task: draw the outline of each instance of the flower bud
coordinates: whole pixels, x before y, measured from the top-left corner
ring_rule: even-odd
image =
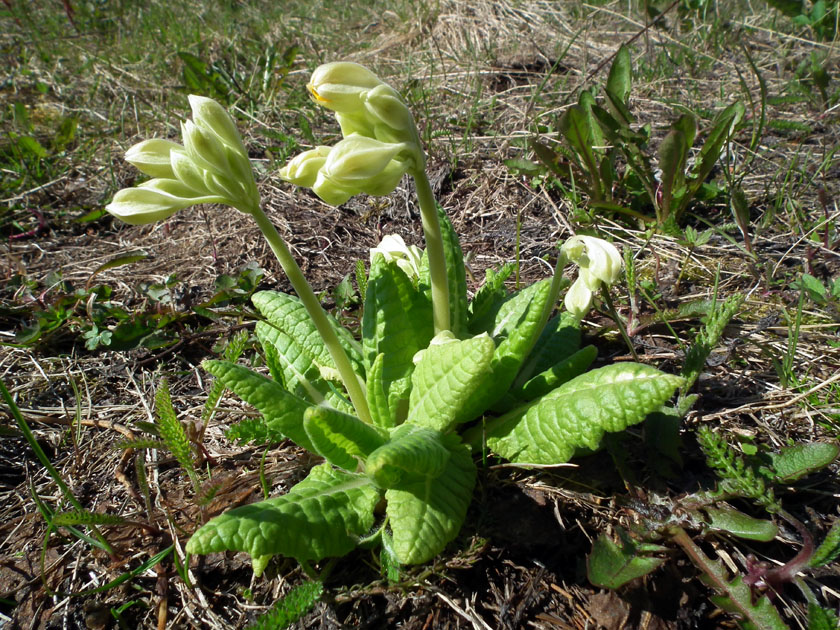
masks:
[[[361,135],[353,134],[333,147],[319,171],[312,189],[322,200],[331,205],[340,205],[353,196],[363,192],[374,195],[385,195],[393,191],[408,168],[408,163],[394,158],[407,147],[401,143],[384,143]]]
[[[179,148],[178,150],[173,150],[170,155],[171,165],[175,177],[198,194],[207,194],[202,171],[197,167],[192,159],[187,154],[184,150]]]
[[[409,170],[409,165],[405,160],[395,159],[389,162],[379,175],[369,180],[360,186],[360,191],[372,196],[385,196],[391,193],[399,184],[403,176]]]
[[[205,132],[213,133],[219,140],[241,156],[247,158],[247,154],[236,126],[228,112],[218,103],[211,99],[195,95],[189,95],[188,98],[193,115],[193,122]]]
[[[382,255],[387,262],[395,262],[400,269],[412,280],[419,278],[422,253],[418,247],[406,245],[402,236],[392,234],[384,236],[380,243],[374,248],[370,249],[370,259],[372,263],[377,254]]]
[[[601,282],[610,287],[618,278],[622,268],[622,258],[616,247],[603,239],[589,236],[574,236],[566,241],[561,248],[564,254],[572,261],[578,264],[581,270],[581,278],[592,292],[597,290]]]
[[[350,113],[360,111],[363,107],[362,98],[367,91],[381,84],[381,80],[367,68],[359,64],[351,62],[334,62],[319,66],[313,73],[307,87],[317,102],[333,111]]]
[[[168,140],[158,139],[149,139],[134,145],[126,151],[125,159],[142,172],[153,177],[170,178],[175,177],[170,163],[170,155],[173,150],[183,150],[182,146]]]
[[[586,282],[579,277],[572,285],[567,292],[564,299],[564,303],[567,311],[580,321],[589,311],[591,306],[593,294]]]
[[[204,131],[191,120],[187,120],[181,124],[185,148],[188,155],[200,169],[212,171],[218,174],[225,174],[229,169],[228,161],[225,155],[225,146],[218,137],[211,133]]]
[[[320,171],[312,188],[316,195],[326,203],[333,206],[339,206],[346,202],[352,197],[362,192],[361,189],[344,187],[329,179],[324,175],[323,171]]]
[[[364,106],[370,116],[386,125],[401,142],[416,141],[416,127],[411,112],[395,90],[387,84],[382,84],[367,92],[364,96]]]
[[[302,153],[296,156],[285,165],[279,172],[279,176],[284,180],[299,186],[310,188],[314,185],[320,170],[323,166],[333,147],[325,146],[319,146],[314,149]]]
[[[188,192],[183,184],[175,180],[163,179],[153,179],[139,187],[123,189],[116,193],[111,203],[105,207],[106,211],[129,224],[138,225],[152,223],[167,218],[179,210],[191,205],[202,202],[202,198],[187,198],[171,194],[173,192]]]
[[[396,156],[407,147],[400,143],[385,143],[360,135],[352,135],[336,144],[329,154],[322,170],[326,177],[343,186],[361,186],[373,178],[377,177]]]

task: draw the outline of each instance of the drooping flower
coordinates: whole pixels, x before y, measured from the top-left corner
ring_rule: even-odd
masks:
[[[609,287],[618,279],[622,268],[622,258],[616,247],[605,240],[590,236],[580,235],[568,239],[561,247],[562,253],[571,261],[579,265],[579,274],[577,279],[567,291],[564,301],[567,310],[579,319],[583,318],[590,309],[593,296],[603,285]]]
[[[416,246],[407,245],[404,240],[400,235],[392,234],[384,236],[378,245],[370,250],[370,259],[372,263],[377,254],[384,256],[385,260],[389,262],[395,262],[400,269],[412,280],[419,278],[422,255],[422,250]]]
[[[407,149],[406,145],[399,143],[387,143],[357,134],[352,134],[332,147],[318,147],[293,158],[279,173],[280,177],[298,185],[309,187],[324,201],[332,205],[340,205],[353,196],[363,193],[374,195],[386,195],[393,191],[412,164],[402,155]]]
[[[133,224],[151,223],[168,217],[186,207],[201,203],[218,203],[231,206],[243,212],[249,212],[259,204],[259,196],[248,156],[234,122],[222,106],[211,99],[190,94],[189,99],[194,119],[182,123],[183,146],[169,140],[157,139],[144,140],[128,149],[125,159],[144,173],[154,178],[136,187],[118,191],[105,209],[116,217]]]
[[[362,193],[379,196],[386,195],[394,190],[404,174],[424,168],[425,160],[411,112],[394,89],[380,80],[373,72],[361,65],[350,62],[334,62],[317,67],[307,86],[316,102],[335,112],[344,139],[331,148],[321,146],[297,156],[279,171],[280,177],[294,184],[311,188],[324,202],[339,206],[353,196]]]

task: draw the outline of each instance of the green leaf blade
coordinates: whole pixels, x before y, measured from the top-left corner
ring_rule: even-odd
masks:
[[[279,554],[304,562],[345,555],[355,547],[359,538],[368,532],[374,521],[373,511],[380,497],[378,492],[366,477],[333,469],[329,464],[322,464],[312,469],[306,479],[298,484],[285,495],[254,504],[233,509],[211,520],[192,536],[187,545],[188,553],[203,554],[220,551],[245,551],[256,559]]]
[[[219,379],[230,389],[246,402],[256,408],[264,417],[265,423],[271,434],[287,437],[300,446],[314,453],[314,448],[303,427],[304,412],[312,405],[286,391],[281,385],[266,377],[241,366],[226,361],[210,360],[201,364],[204,369]]]
[[[631,544],[619,545],[602,533],[593,544],[593,548],[587,559],[587,577],[593,585],[605,588],[616,589],[630,581],[648,574],[660,566],[665,560],[664,558],[652,557],[642,555]]]
[[[362,324],[363,352],[369,371],[378,359],[376,387],[381,388],[385,394],[384,405],[377,405],[374,409],[374,422],[381,426],[393,426],[401,422],[398,411],[405,404],[400,401],[408,399],[414,366],[413,359],[415,354],[428,345],[434,333],[431,302],[425,294],[417,289],[403,271],[394,263],[388,263],[382,255],[376,255],[372,263],[367,287]]]
[[[486,381],[496,347],[492,339],[484,334],[470,339],[431,346],[426,349],[413,375],[413,385],[409,402],[408,422],[444,431],[464,418],[464,411],[470,404],[471,398]]]
[[[403,487],[386,490],[388,520],[393,530],[393,550],[398,560],[404,564],[418,564],[426,562],[442,551],[449,542],[456,537],[463,523],[471,500],[476,477],[476,470],[469,448],[459,442],[455,435],[446,435],[443,442],[450,454],[446,467],[437,479],[425,479]]]
[[[649,366],[633,363],[619,363],[588,372],[568,382],[528,407],[510,413],[488,428],[488,446],[499,455],[518,463],[555,464],[569,461],[577,448],[596,449],[605,432],[618,432],[645,419],[647,414],[660,408],[682,382],[681,377],[665,374]]]
[[[305,352],[320,366],[325,366],[335,370],[335,365],[329,352],[302,302],[296,297],[275,291],[261,291],[254,294],[251,299],[254,305],[270,324],[282,331],[302,347]],[[349,332],[334,319],[331,315],[327,314],[328,319],[333,327],[353,367],[357,374],[364,375],[364,368],[361,354],[357,343]]]
[[[349,471],[355,471],[359,462],[365,458],[372,452],[384,444],[385,440],[376,429],[355,417],[325,406],[309,407],[305,412],[303,426],[316,452],[324,457],[332,464]]]

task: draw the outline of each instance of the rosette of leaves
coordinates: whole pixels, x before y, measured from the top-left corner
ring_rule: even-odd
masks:
[[[333,325],[365,389],[372,419],[368,425],[355,416],[328,352],[297,297],[265,290],[252,297],[263,318],[255,330],[264,351],[270,377],[228,361],[206,361],[203,367],[263,415],[259,423],[241,424],[233,432],[240,438],[288,439],[325,459],[285,495],[229,511],[210,520],[193,535],[187,546],[188,552],[245,551],[251,555],[258,574],[273,554],[308,562],[348,553],[363,540],[383,539],[398,563],[415,564],[430,560],[458,535],[465,518],[477,476],[474,455],[485,444],[498,455],[521,464],[554,464],[568,461],[579,449],[596,449],[604,433],[618,431],[640,422],[669,399],[683,379],[634,362],[615,364],[586,372],[596,355],[593,347],[581,348],[577,319],[561,314],[549,320],[550,279],[509,294],[503,285],[512,268],[491,272],[471,302],[467,298],[463,257],[453,228],[441,211],[449,287],[452,330],[434,336],[428,264],[421,263],[419,277],[411,278],[395,263],[375,255],[366,284],[360,342],[334,320]]]

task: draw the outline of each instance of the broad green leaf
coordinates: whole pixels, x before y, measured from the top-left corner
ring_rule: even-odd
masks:
[[[485,279],[469,306],[470,312],[468,327],[470,333],[475,334],[489,330],[495,317],[508,295],[504,284],[516,267],[513,263],[506,263],[497,271],[490,269],[485,270]]]
[[[695,166],[692,172],[692,181],[689,193],[684,201],[684,206],[691,200],[706,180],[721,156],[724,147],[731,137],[735,129],[744,117],[745,109],[741,102],[734,102],[718,114],[714,120],[712,129],[699,152]]]
[[[304,414],[303,427],[316,452],[333,464],[351,472],[356,470],[360,461],[385,443],[385,438],[373,427],[352,416],[324,406],[309,407]]]
[[[664,562],[665,558],[653,557],[642,555],[634,545],[628,541],[621,545],[617,544],[604,534],[601,534],[593,544],[592,550],[587,559],[587,577],[593,585],[605,588],[616,589],[630,581],[648,574],[654,570]]]
[[[320,367],[335,368],[331,355],[323,342],[305,308],[297,297],[274,291],[259,291],[252,296],[253,304],[269,323],[277,328],[293,339],[316,363]],[[336,332],[340,342],[357,374],[364,375],[362,356],[357,343],[349,332],[338,323],[331,315],[326,314]]]
[[[737,537],[757,541],[768,542],[774,539],[778,532],[778,527],[772,522],[767,520],[754,518],[731,508],[719,508],[707,506],[701,509],[707,516],[706,521],[711,529],[725,531]]]
[[[679,130],[684,134],[687,150],[694,146],[693,145],[696,137],[697,125],[695,117],[690,114],[684,114],[671,124],[672,129]]]
[[[577,448],[597,449],[604,432],[620,431],[643,420],[647,414],[660,408],[671,396],[683,380],[679,377],[663,373],[649,366],[635,363],[618,363],[585,373],[569,382],[527,407],[512,411],[487,427],[488,445],[494,452],[512,461],[537,464],[555,464],[569,461]]]
[[[490,368],[483,381],[456,417],[455,423],[470,421],[476,418],[504,396],[509,390],[522,366],[524,359],[530,352],[542,331],[540,327],[542,323],[543,309],[550,294],[550,280],[547,279],[536,283],[509,297],[499,310],[490,333],[497,345],[491,361]]]
[[[591,193],[596,200],[601,200],[600,191],[601,187],[598,172],[598,163],[593,148],[594,141],[590,124],[590,114],[577,104],[566,110],[558,122],[559,130],[585,166],[591,185]]]
[[[534,375],[545,371],[557,363],[570,357],[580,349],[581,333],[579,321],[575,317],[564,311],[551,319],[541,333],[532,351],[523,366],[517,381],[520,386]]]
[[[429,478],[386,491],[388,521],[392,529],[394,554],[402,564],[418,564],[428,561],[444,549],[447,543],[457,536],[466,515],[475,483],[476,471],[469,448],[461,443],[456,435],[445,435],[440,438],[450,455],[442,474],[435,479]]]
[[[597,356],[597,347],[590,345],[583,348],[574,354],[560,361],[547,370],[530,379],[521,389],[516,392],[517,396],[524,400],[531,400],[544,395],[583,373],[588,369]]]
[[[681,188],[684,180],[684,172],[688,149],[685,134],[678,129],[671,129],[660,144],[658,154],[660,167],[662,171],[661,180],[662,201],[661,203],[663,220],[671,216],[672,207],[675,192]]]
[[[256,559],[279,554],[302,561],[316,561],[324,558],[345,555],[355,547],[359,538],[368,532],[374,521],[374,509],[380,498],[380,494],[365,476],[334,469],[325,463],[312,469],[306,479],[295,486],[286,495],[231,510],[211,520],[197,531],[189,540],[186,548],[189,553],[198,554],[225,551],[244,551]]]
[[[486,380],[496,348],[492,339],[486,333],[466,340],[431,346],[425,350],[413,374],[408,418],[409,422],[439,430],[445,431],[461,418],[473,395]]]
[[[595,147],[604,147],[606,143],[603,133],[597,120],[593,114],[592,110],[596,103],[594,95],[589,90],[584,90],[580,92],[578,104],[586,115],[586,122],[588,129],[588,134],[592,139],[593,151],[595,151],[596,159],[598,154],[603,151],[600,149],[595,149]]]
[[[260,374],[241,366],[225,361],[209,360],[202,363],[204,369],[219,379],[230,389],[247,403],[255,407],[263,416],[271,434],[286,436],[301,447],[314,452],[314,448],[303,427],[303,419],[306,409],[312,405],[288,392],[278,383]]]
[[[840,448],[837,444],[831,443],[813,442],[815,443],[799,444],[782,449],[778,454],[772,453],[768,455],[771,461],[771,468],[774,480],[778,483],[790,483],[798,480],[806,475],[821,469],[832,463],[840,453]]]
[[[387,263],[382,255],[376,255],[372,263],[366,293],[362,326],[363,347],[366,366],[370,368],[379,355],[383,355],[376,387],[381,387],[387,398],[387,416],[377,420],[383,426],[393,426],[401,421],[396,412],[402,400],[409,397],[411,377],[414,367],[413,356],[428,345],[434,333],[431,303],[427,296],[416,288],[402,270],[394,263]]]
[[[389,441],[372,452],[365,461],[366,473],[379,488],[401,487],[419,480],[435,479],[443,473],[450,456],[443,434],[433,429],[414,425],[408,422],[392,430]]]
[[[384,384],[382,376],[382,372],[385,355],[380,353],[376,358],[368,370],[366,384],[366,394],[373,423],[377,426],[385,428],[390,428],[397,425],[396,419],[392,416],[390,408],[388,404],[388,395],[384,388]],[[396,415],[403,415],[400,412]]]
[[[322,377],[322,372],[313,358],[287,334],[267,322],[260,321],[256,323],[255,332],[266,355],[266,361],[272,373],[272,377],[289,392],[314,404],[319,404],[324,400],[337,409],[352,413],[354,408],[338,391],[333,383]]]
[[[624,44],[619,49],[611,66],[606,85],[606,90],[617,98],[622,103],[626,105],[631,89],[632,83],[632,63],[629,50]]]

